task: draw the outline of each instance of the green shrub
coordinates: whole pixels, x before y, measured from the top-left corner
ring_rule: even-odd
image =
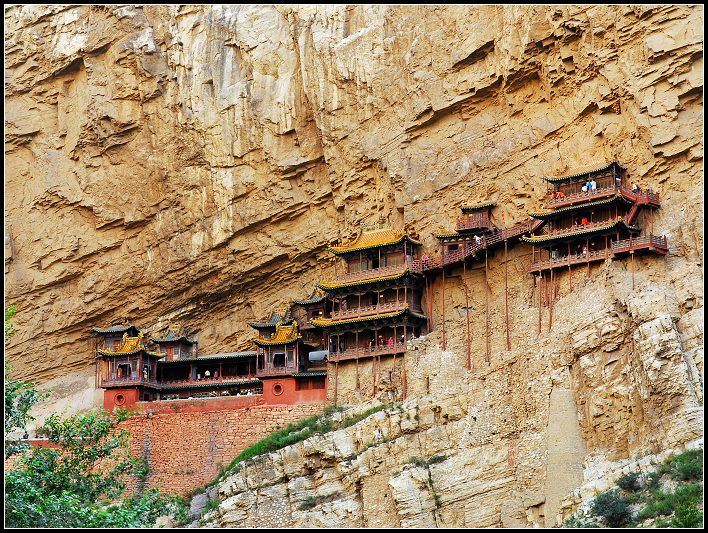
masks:
[[[627,474],[620,477],[615,483],[622,489],[629,492],[635,492],[640,490],[641,488],[639,481],[640,473],[638,472],[632,472]]]
[[[631,518],[631,513],[627,500],[623,497],[618,489],[612,489],[597,496],[591,506],[591,511],[594,516],[603,517],[610,527],[620,527],[628,523]]]
[[[645,508],[640,511],[637,518],[640,520],[662,516],[669,516],[681,507],[690,506],[696,508],[698,503],[702,497],[702,484],[698,483],[691,483],[677,487],[675,491],[668,493],[656,490],[652,492]],[[685,510],[684,515],[688,516]]]
[[[703,514],[695,504],[685,503],[687,504],[679,504],[676,509],[674,518],[671,521],[671,526],[679,528],[701,528],[703,524]]]
[[[324,494],[316,494],[312,496],[308,496],[299,506],[299,510],[305,510],[310,509],[321,503],[335,498],[340,495],[341,492],[335,491],[330,493]]]
[[[702,462],[702,450],[688,450],[666,461],[665,464],[668,468],[668,472],[673,479],[684,481],[693,481],[702,480],[703,467]]]

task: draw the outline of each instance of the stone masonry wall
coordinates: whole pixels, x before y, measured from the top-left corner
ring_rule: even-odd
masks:
[[[171,413],[164,410],[137,415],[121,425],[130,432],[133,455],[146,458],[151,469],[147,479],[147,486],[159,486],[164,492],[185,495],[213,480],[225,466],[244,449],[284,426],[322,411],[324,405],[319,403],[282,406],[267,406],[261,405],[236,408],[205,399],[189,401],[182,410],[176,403]],[[196,409],[194,404],[203,403]]]

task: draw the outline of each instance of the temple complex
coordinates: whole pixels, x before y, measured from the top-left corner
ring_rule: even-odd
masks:
[[[665,255],[669,249],[666,237],[653,235],[653,211],[661,205],[659,195],[649,190],[639,190],[637,185],[632,186],[627,171],[616,162],[558,177],[545,177],[548,187],[548,195],[542,211],[529,215],[543,223],[540,232],[521,239],[532,246],[531,272],[540,275],[558,268],[582,265],[626,255],[649,252]]]
[[[362,232],[356,240],[345,245],[330,247],[330,251],[343,260],[343,269],[335,278],[318,283],[318,287],[325,292],[332,303],[331,309],[327,315],[311,319],[311,324],[323,332],[323,339],[329,352],[329,363],[335,363],[335,373],[339,363],[371,358],[380,362],[381,358],[403,356],[406,350],[406,343],[409,339],[428,333],[427,319],[421,304],[423,292],[424,278],[410,269],[411,262],[418,261],[420,243],[403,232],[386,227]],[[399,391],[405,396],[405,373]]]
[[[169,322],[165,330],[149,340],[156,349],[148,348],[139,329],[129,322],[91,330],[97,335],[97,386],[105,389],[104,406],[111,409],[145,401],[216,396],[258,395],[263,403],[277,405],[327,401],[327,385],[334,386],[333,402],[337,401],[339,365],[356,365],[356,388],[359,395],[359,362],[368,363],[372,373],[372,395],[386,389],[393,398],[406,396],[406,372],[403,362],[408,340],[425,335],[431,330],[433,287],[439,281],[442,303],[441,319],[442,349],[446,348],[445,277],[461,266],[463,280],[469,263],[484,262],[484,281],[478,290],[486,288],[489,251],[504,247],[506,349],[510,349],[507,244],[521,241],[532,245],[530,272],[538,277],[542,288],[546,271],[553,289],[553,275],[566,268],[629,255],[633,258],[635,253],[667,254],[667,237],[653,235],[653,211],[660,206],[659,194],[638,189],[622,166],[615,162],[556,177],[545,177],[549,191],[542,210],[510,227],[497,226],[493,214],[496,204],[488,202],[463,206],[453,230],[434,234],[440,244],[433,257],[420,253],[421,243],[403,231],[381,226],[362,230],[353,242],[327,249],[340,259],[332,279],[320,281],[309,297],[294,300],[281,312],[271,312],[267,319],[248,323],[256,332],[253,351],[197,355],[197,341],[178,324]],[[485,361],[490,362],[490,333],[489,290],[484,293],[484,306],[473,323],[470,313],[469,295],[465,286],[467,333],[467,367],[471,368],[471,330],[474,325],[485,336]],[[545,296],[539,288],[539,332],[542,306],[549,305],[549,330],[552,324],[552,304],[558,289]],[[380,376],[384,357],[388,376],[385,387]],[[424,294],[428,312],[422,305]]]

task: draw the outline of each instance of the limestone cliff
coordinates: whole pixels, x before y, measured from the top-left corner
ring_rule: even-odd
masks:
[[[196,331],[202,352],[238,350],[248,346],[247,322],[310,292],[316,280],[334,272],[325,245],[354,237],[360,224],[383,217],[418,234],[428,248],[435,246],[434,231],[451,227],[459,205],[484,200],[497,201],[496,222],[509,225],[537,207],[546,188],[541,175],[618,159],[634,179],[662,194],[653,232],[669,236],[670,255],[636,259],[634,290],[629,260],[562,275],[549,332],[549,309],[542,310],[542,333],[537,332],[538,298],[528,271],[530,248],[517,244],[508,255],[511,351],[505,345],[503,255],[489,258],[490,360],[486,361],[484,273],[478,268],[453,273],[445,293],[447,351],[439,350],[439,330],[406,359],[411,398],[449,394],[448,387],[460,387],[458,420],[478,419],[483,429],[449,445],[461,447],[460,466],[484,448],[483,477],[517,503],[506,515],[522,522],[548,500],[545,516],[553,516],[562,496],[582,482],[582,463],[590,458],[618,459],[680,445],[702,435],[703,307],[702,43],[703,9],[699,6],[13,6],[6,9],[6,160],[5,259],[6,301],[17,304],[17,333],[8,346],[9,359],[21,375],[34,377],[90,404],[94,346],[88,328],[126,317],[151,331],[176,318]],[[501,523],[502,509],[483,517],[475,499],[473,511],[459,506],[440,523],[470,526]],[[424,474],[399,462],[384,484],[393,500],[402,483],[425,484]],[[466,370],[465,285],[473,312],[472,372]],[[557,483],[550,481],[561,463],[576,465]],[[441,293],[435,292],[434,323],[442,320]],[[344,401],[368,399],[366,383]],[[402,450],[401,461],[418,452]]]

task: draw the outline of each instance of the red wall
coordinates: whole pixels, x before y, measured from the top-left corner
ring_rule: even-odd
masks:
[[[284,377],[282,378],[269,378],[263,379],[263,397],[267,405],[294,405],[299,403],[316,402],[322,402],[326,401],[326,380],[324,388],[319,389],[313,389],[311,384],[311,378],[301,378],[297,380],[302,384],[306,384],[310,382],[309,388],[296,391],[296,378],[290,377]]]
[[[164,492],[185,495],[213,480],[241,451],[281,428],[300,419],[320,413],[324,408],[324,402],[306,403],[295,405],[262,405],[263,398],[259,396],[245,396],[156,402],[139,402],[137,406],[141,413],[123,422],[120,426],[130,431],[132,452],[135,457],[144,457],[149,464],[148,485],[160,487]]]
[[[139,399],[139,392],[137,388],[131,389],[105,389],[104,394],[104,401],[103,406],[107,411],[112,412],[115,407],[122,407],[129,408],[135,406]],[[117,395],[122,395],[124,398],[124,403],[119,405],[116,401]]]

